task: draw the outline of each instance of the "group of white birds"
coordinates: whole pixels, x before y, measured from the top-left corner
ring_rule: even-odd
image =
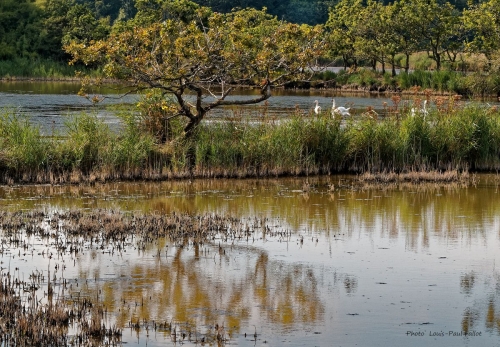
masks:
[[[350,108],[346,108],[341,106],[337,107],[336,106],[335,99],[332,99],[332,103],[331,114],[334,118],[337,115],[346,116],[350,116],[349,112]],[[315,100],[315,104],[314,111],[317,116],[321,113],[321,106],[319,106],[319,104],[318,100]]]
[[[341,106],[337,107],[336,106],[335,99],[332,99],[332,103],[331,114],[334,118],[337,115],[346,116],[350,116],[349,112],[350,108],[346,108]],[[428,115],[427,106],[426,108],[427,102],[427,100],[423,100],[423,107],[421,108],[411,108],[411,116],[415,116],[420,115],[424,117]],[[321,112],[321,106],[319,106],[319,101],[315,100],[314,114],[319,115]],[[373,113],[377,114],[376,112],[372,111]]]

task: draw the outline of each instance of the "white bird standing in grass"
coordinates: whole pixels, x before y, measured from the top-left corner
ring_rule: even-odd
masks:
[[[321,108],[318,103],[318,100],[315,100],[316,107],[315,105],[314,110],[314,111],[316,115],[319,115],[321,112]]]
[[[349,109],[350,111],[350,108],[346,108],[341,106],[336,108],[335,99],[333,99],[331,113],[334,118],[336,114],[339,114],[343,116],[350,116]]]
[[[411,111],[411,116],[414,117],[417,113],[423,115],[424,117],[428,115],[428,112],[426,107],[427,101],[428,100],[424,100],[423,103],[423,107],[420,109],[412,108]]]

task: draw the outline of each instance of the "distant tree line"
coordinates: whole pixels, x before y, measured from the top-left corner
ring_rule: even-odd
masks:
[[[483,54],[488,61],[487,68],[495,67],[500,44],[500,4],[499,0],[479,1],[453,0],[449,2],[438,0],[399,0],[395,1],[355,0],[194,0],[199,5],[208,7],[214,12],[227,13],[233,10],[251,7],[258,9],[266,8],[268,13],[280,20],[311,25],[323,25],[328,44],[324,46],[323,61],[336,59],[346,66],[358,66],[360,61],[373,65],[398,67],[408,70],[410,55],[416,52],[426,52],[437,70],[445,65],[451,69],[458,69],[464,66],[461,54],[465,52]],[[103,39],[126,22],[133,19],[138,26],[147,16],[159,21],[169,17],[169,11],[181,11],[188,2],[180,0],[3,0],[0,3],[0,60],[9,60],[21,57],[32,59],[41,58],[65,61],[70,57],[63,51],[62,46],[72,41],[82,42]]]
[[[276,16],[281,19],[294,23],[300,23],[313,25],[325,23],[328,18],[328,9],[336,6],[341,0],[193,0],[197,4],[211,8],[215,12],[228,13],[235,9],[253,8],[258,9],[266,8],[268,13]],[[136,10],[134,0],[77,0],[78,3],[87,4],[97,17],[109,17],[113,22],[117,17],[122,17],[132,18],[135,14]],[[462,10],[468,6],[467,0],[452,0],[448,2],[459,10]],[[389,0],[376,1],[386,6],[394,1]],[[481,1],[475,0],[468,3],[476,3]]]

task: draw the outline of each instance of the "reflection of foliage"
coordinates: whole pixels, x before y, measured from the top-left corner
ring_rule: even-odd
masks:
[[[358,281],[356,277],[354,276],[346,276],[344,280],[344,286],[348,294],[352,294],[356,292],[357,290],[358,285]]]
[[[462,331],[466,333],[473,329],[480,317],[480,313],[479,312],[476,308],[473,308],[467,307],[463,314],[462,325]]]
[[[473,307],[467,307],[464,312],[462,318],[461,327],[463,332],[468,333],[472,332],[472,331],[480,320],[484,320],[486,329],[491,332],[495,331],[500,333],[500,314],[497,309],[498,305],[498,292],[500,276],[496,273],[493,277],[493,286],[496,287],[497,294],[489,295],[489,298],[484,301],[488,304],[480,308],[476,305]],[[473,286],[475,275],[473,272],[462,276],[460,283],[461,288],[466,292],[467,295],[471,294]],[[464,286],[468,288],[464,290]]]
[[[261,307],[268,308],[266,315],[272,322],[288,325],[302,323],[316,322],[322,317],[324,309],[320,302],[316,291],[317,285],[317,280],[312,269],[299,264],[291,264],[279,263],[275,264],[269,261],[267,254],[262,253],[257,260],[255,268],[255,272],[251,279],[255,299],[260,303]],[[270,290],[270,288],[276,288],[276,290]]]
[[[158,252],[159,258],[154,266],[136,263],[123,274],[128,279],[122,282],[106,283],[102,288],[103,298],[103,304],[116,313],[118,326],[124,326],[130,322],[154,321],[159,322],[188,323],[183,329],[194,332],[206,328],[205,335],[213,334],[213,338],[217,340],[217,332],[221,335],[221,326],[214,330],[215,322],[223,323],[225,332],[230,336],[250,327],[243,326],[255,313],[255,301],[261,303],[258,315],[268,318],[272,323],[286,326],[316,322],[322,318],[324,309],[317,291],[317,279],[312,269],[302,265],[274,263],[264,252],[247,250],[239,254],[238,258],[233,258],[230,248],[195,244],[191,247],[187,245],[178,247],[165,260],[165,254]],[[228,271],[229,267],[240,266],[240,261],[247,262],[255,268],[255,272],[236,278],[233,271]],[[82,276],[99,276],[100,267],[93,271],[83,261]],[[164,239],[159,239],[157,246],[163,248],[169,243]],[[152,248],[146,252],[157,253]],[[93,262],[97,267],[98,262]]]
[[[488,308],[486,316],[486,326],[487,328],[492,330],[496,328],[500,328],[500,315],[496,312],[494,300],[489,300],[488,304]]]

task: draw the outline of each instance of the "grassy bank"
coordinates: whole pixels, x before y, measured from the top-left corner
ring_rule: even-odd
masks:
[[[465,73],[457,71],[444,70],[438,71],[416,70],[408,73],[402,72],[393,77],[388,69],[386,73],[368,68],[359,68],[355,71],[341,70],[337,72],[323,71],[315,74],[311,81],[290,83],[285,88],[314,89],[340,89],[348,91],[373,92],[402,92],[415,93],[416,89],[426,93],[439,94],[457,94],[477,97],[494,96],[499,93],[500,77],[496,74],[483,74],[479,72]],[[78,79],[77,71],[94,78],[103,77],[100,69],[91,69],[84,66],[71,66],[66,62],[40,59],[17,58],[12,60],[0,60],[0,80],[11,80],[34,79],[45,80]]]
[[[459,94],[474,97],[497,96],[500,91],[498,88],[499,84],[499,77],[496,73],[487,75],[479,72],[466,73],[446,70],[434,71],[416,70],[408,73],[402,72],[393,77],[390,72],[384,73],[367,68],[360,68],[354,72],[351,72],[342,70],[338,72],[327,71],[316,74],[312,82],[306,85],[315,88],[335,88],[349,91],[378,92],[405,92],[414,93],[416,88],[427,93],[438,94]]]
[[[71,66],[66,62],[57,61],[46,59],[39,59],[18,58],[11,60],[0,60],[0,79],[5,79],[5,80],[29,78],[46,79],[60,79],[75,78],[77,70],[81,71],[91,75],[98,75],[98,70],[94,71],[83,66]]]
[[[354,119],[333,119],[328,115],[316,117],[293,115],[286,122],[267,119],[257,123],[251,123],[240,120],[222,122],[204,123],[190,141],[180,136],[165,144],[155,144],[153,137],[143,131],[134,118],[125,118],[124,130],[119,134],[114,133],[93,114],[84,114],[67,123],[67,136],[50,138],[41,136],[39,130],[24,119],[6,112],[0,118],[0,182],[11,184],[16,182],[35,183],[70,183],[103,181],[119,179],[162,179],[192,177],[267,177],[271,176],[377,172],[397,172],[443,170],[497,171],[500,167],[500,120],[498,110],[472,106],[463,108],[453,107],[451,102],[442,104],[427,116],[411,116],[409,111],[403,110],[378,120],[364,114]],[[195,153],[194,167],[188,168],[187,153]]]

